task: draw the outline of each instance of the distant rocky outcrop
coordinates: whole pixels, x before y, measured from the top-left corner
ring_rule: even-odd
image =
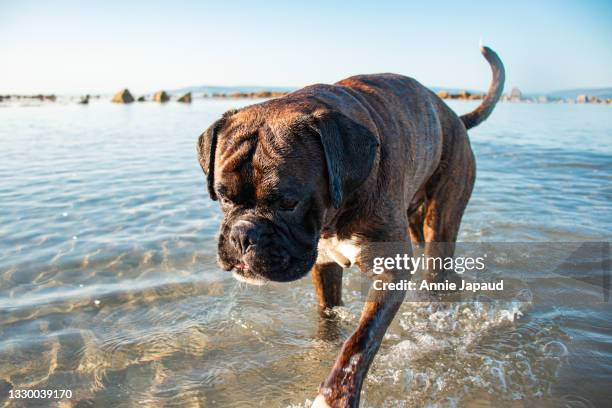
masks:
[[[179,98],[177,101],[183,103],[191,103],[192,101],[192,95],[190,91]]]
[[[55,102],[57,98],[56,95],[51,94],[49,95],[38,94],[36,95],[30,95],[32,96],[22,95],[24,96],[16,95],[17,99],[23,98],[28,99],[37,99],[41,101],[47,100],[48,101]]]
[[[456,93],[451,93],[447,91],[438,91],[437,94],[440,98],[445,99],[450,99],[471,100],[478,100],[483,99],[484,95],[479,93],[471,93],[465,90],[461,90]]]
[[[577,96],[576,101],[578,103],[607,103],[607,101],[606,100],[602,100],[595,96],[583,94]]]
[[[169,101],[170,99],[168,95],[164,90],[156,92],[153,96],[153,101],[156,102],[164,103]]]
[[[20,95],[14,94],[16,95],[0,95],[0,101],[13,99],[14,100],[22,100],[20,99],[32,100],[47,101],[54,102],[57,100],[57,96],[53,94],[45,95],[41,94],[31,95]]]
[[[503,95],[500,101],[509,102],[534,103],[596,104],[612,105],[612,88],[579,89],[542,94],[524,94],[515,86],[510,92]],[[218,88],[224,90],[228,89],[228,92],[215,92],[202,94],[204,98],[256,98],[265,99],[281,97],[290,93],[282,90],[276,90],[254,89],[245,91],[233,88]],[[485,93],[450,88],[444,89],[434,88],[439,98],[457,100],[480,100],[485,97]],[[63,101],[65,97],[52,94],[44,94],[12,95],[0,95],[0,102],[31,100],[45,102]],[[167,91],[160,90],[151,97],[146,95],[138,97],[138,102],[144,102],[150,100],[158,102],[168,102],[171,98]],[[115,103],[133,103],[135,99],[127,88],[117,92],[110,100]],[[172,91],[181,96],[176,101],[183,103],[192,103],[193,93],[191,88],[182,88],[184,89]],[[88,95],[77,98],[72,96],[67,99],[80,104],[88,104],[91,99],[99,99],[100,95]],[[567,94],[572,96],[562,96]]]
[[[134,102],[134,99],[132,95],[127,88],[124,89],[116,93],[111,100],[111,102],[118,103],[130,103]]]
[[[471,93],[464,90],[463,90],[458,93],[459,94],[453,95],[458,99],[469,99],[471,95]]]
[[[210,96],[213,98],[274,98],[283,96],[288,94],[290,92],[276,91],[259,91],[255,92],[240,92],[224,93],[220,93],[204,94],[205,99]]]
[[[601,100],[607,100],[612,98],[612,88],[579,88],[577,89],[573,89],[559,90],[551,92],[547,92],[546,95],[553,100],[563,99],[564,100],[571,100],[575,101],[578,96],[582,94],[591,96],[595,96]]]

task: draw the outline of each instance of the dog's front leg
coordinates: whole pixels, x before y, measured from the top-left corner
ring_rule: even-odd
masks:
[[[373,284],[369,290],[365,305],[356,330],[345,342],[328,377],[320,386],[319,394],[313,403],[313,407],[358,407],[359,403],[361,387],[370,366],[379,347],[387,328],[393,319],[405,296],[405,290],[378,290]],[[372,282],[380,281],[376,285],[379,289],[383,283],[399,282],[403,279],[410,279],[410,272],[405,270],[389,269],[378,275],[370,273],[375,257],[394,257],[398,252],[391,248],[397,249],[397,245],[366,244],[361,246],[362,252],[360,263],[360,269],[368,274]],[[409,239],[403,236],[401,252],[412,255],[412,250]]]

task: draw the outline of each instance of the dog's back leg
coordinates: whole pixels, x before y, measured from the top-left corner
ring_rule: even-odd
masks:
[[[409,232],[412,244],[415,246],[422,246],[425,242],[424,232],[423,230],[426,213],[426,202],[422,201],[416,208],[410,208],[407,212],[408,219],[409,223]]]
[[[320,312],[324,313],[326,309],[342,305],[342,282],[343,268],[335,262],[328,262],[324,263],[316,263],[311,272],[313,285],[316,293]]]
[[[462,217],[471,195],[475,180],[476,168],[475,160],[466,133],[464,129],[457,129],[455,133],[454,141],[448,157],[444,158],[440,167],[428,184],[427,193],[427,203],[423,228],[425,243],[425,255],[429,258],[444,258],[453,256]],[[435,283],[451,277],[453,271],[440,268],[445,262],[430,262],[427,279]]]

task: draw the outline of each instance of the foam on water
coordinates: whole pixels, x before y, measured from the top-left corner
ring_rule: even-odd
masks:
[[[406,303],[399,315],[400,340],[382,350],[372,368],[368,381],[369,390],[374,390],[377,384],[394,384],[393,396],[386,396],[381,404],[378,400],[375,406],[395,406],[400,401],[407,401],[416,404],[437,404],[450,401],[460,402],[478,389],[488,393],[494,392],[508,400],[527,397],[527,391],[533,394],[538,391],[527,390],[524,384],[529,383],[545,386],[547,372],[535,377],[531,368],[537,359],[544,357],[544,353],[537,352],[527,357],[524,349],[514,349],[512,353],[505,353],[498,343],[489,349],[486,338],[501,336],[508,341],[516,328],[515,324],[529,308],[528,302],[507,302],[465,303]],[[525,378],[515,378],[510,382],[511,375],[529,376],[528,382]],[[374,399],[369,395],[368,400]]]
[[[567,360],[568,349],[564,342],[568,341],[567,336],[557,328],[541,325],[529,320],[523,327],[517,323],[527,317],[532,303],[516,300],[507,302],[457,303],[410,302],[403,305],[398,315],[397,324],[387,334],[364,385],[362,407],[397,407],[426,406],[430,407],[477,406],[490,406],[492,400],[505,402],[536,400],[549,392],[560,368]],[[343,307],[336,309],[342,319],[355,320],[354,314]],[[308,399],[300,404],[291,404],[287,407],[310,407],[312,401]]]

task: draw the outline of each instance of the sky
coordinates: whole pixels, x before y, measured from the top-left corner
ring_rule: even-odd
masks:
[[[429,86],[485,90],[490,80],[490,70],[478,50],[479,40],[496,50],[506,65],[508,87],[517,86],[525,92],[543,92],[561,89],[612,86],[612,1],[457,1],[447,2],[425,1],[270,1],[266,2],[221,0],[213,1],[57,1],[0,0],[0,93],[56,93],[60,94],[109,93],[125,87],[137,93],[196,85],[253,85],[299,87],[314,83],[332,83],[352,75],[368,73],[393,72],[410,76]]]

